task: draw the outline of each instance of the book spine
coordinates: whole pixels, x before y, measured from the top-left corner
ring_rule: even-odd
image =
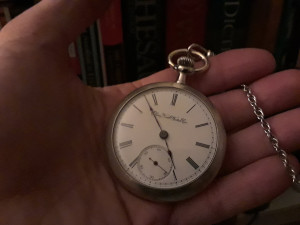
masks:
[[[298,49],[298,54],[296,62],[296,67],[294,68],[299,69],[300,69],[300,49]]]
[[[207,14],[208,0],[192,0],[188,1],[184,0],[168,0],[166,7],[166,16],[166,55],[173,51],[177,49],[184,48],[188,47],[190,44],[195,43],[199,44],[204,45],[206,25]]]
[[[250,0],[209,0],[208,11],[207,23],[206,36],[206,42],[205,46],[210,49],[216,53],[219,53],[231,49],[245,47],[246,42],[247,38],[247,33],[249,25],[249,18],[252,1]]]
[[[102,76],[101,71],[101,66],[99,50],[98,41],[99,40],[97,34],[98,31],[96,30],[97,24],[95,23],[85,30],[86,31],[81,34],[77,41],[78,51],[79,56],[83,82],[89,86],[95,87],[99,87],[103,86]]]
[[[27,0],[25,1],[7,1],[9,6],[8,5],[10,12],[11,18],[14,18],[26,10],[31,7],[35,4],[34,0]]]
[[[103,17],[100,18],[100,28],[102,35],[102,41],[104,52],[105,64],[107,76],[107,85],[113,85],[121,83],[126,82],[125,74],[124,55],[123,33],[122,22],[121,4],[121,0],[116,0],[111,3],[110,8],[106,12]]]
[[[299,27],[300,19],[300,4],[299,0],[285,0],[283,8],[283,11],[279,28],[277,41],[275,50],[274,55],[277,62],[277,70],[282,70],[286,69],[295,68],[297,63],[300,46],[300,31]]]
[[[85,79],[86,75],[86,71],[85,66],[84,57],[82,41],[82,37],[80,37],[84,34],[82,33],[76,40],[76,44],[77,50],[79,61],[80,70],[80,74],[78,74],[79,78],[86,84],[86,80]]]
[[[101,57],[101,50],[102,52],[101,45],[101,37],[99,32],[98,25],[97,21],[92,25],[91,25],[89,30],[90,34],[91,41],[92,57],[94,68],[96,81],[96,85],[93,86],[97,87],[102,87],[104,86],[103,75]]]
[[[96,22],[97,26],[95,27],[97,28],[96,31],[98,40],[96,40],[96,44],[98,47],[98,59],[97,59],[99,64],[100,68],[99,68],[102,80],[102,86],[106,86],[108,85],[107,78],[106,64],[105,57],[103,42],[102,38],[102,34],[100,25],[100,21],[99,18]]]
[[[5,1],[0,1],[0,29],[2,29],[9,21],[17,16],[27,9],[34,5],[34,1],[32,0],[22,1],[4,0]]]
[[[128,81],[133,81],[147,76],[164,68],[165,63],[165,1],[153,0],[130,0],[126,1],[122,1],[122,14],[124,37],[125,50],[126,70],[126,76]]]
[[[253,3],[250,18],[249,33],[247,41],[247,47],[252,47],[265,49],[273,53],[275,48],[276,41],[278,29],[283,8],[284,0],[263,0],[265,1],[258,0],[254,0]]]
[[[11,19],[9,8],[4,6],[0,6],[0,31]]]

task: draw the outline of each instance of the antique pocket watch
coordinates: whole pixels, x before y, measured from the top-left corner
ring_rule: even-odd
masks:
[[[202,94],[185,84],[185,79],[187,75],[206,71],[209,67],[209,58],[211,52],[196,44],[192,44],[189,48],[176,50],[169,54],[168,60],[171,67],[180,73],[176,83],[155,83],[144,86],[130,93],[119,106],[114,114],[109,128],[107,140],[107,150],[110,166],[114,174],[125,188],[134,194],[147,200],[169,202],[182,200],[192,196],[205,188],[216,176],[221,166],[225,150],[226,135],[220,117],[210,101]],[[177,59],[176,64],[173,59]],[[195,61],[199,61],[196,66]]]

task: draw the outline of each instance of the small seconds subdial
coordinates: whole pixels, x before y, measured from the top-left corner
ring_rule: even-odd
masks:
[[[138,168],[142,175],[151,180],[156,181],[161,180],[168,176],[172,170],[173,166],[172,161],[167,151],[164,147],[157,145],[152,145],[147,147],[141,152],[138,163]]]

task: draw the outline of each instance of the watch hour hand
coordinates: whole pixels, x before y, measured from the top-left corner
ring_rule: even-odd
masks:
[[[147,96],[144,96],[146,101],[148,105],[150,110],[154,117],[156,122],[158,125],[160,129],[161,131],[162,129],[162,128],[159,122],[160,121],[158,121],[153,109],[150,104],[147,98],[145,97]]]
[[[138,162],[140,155],[139,155],[128,165],[132,168],[138,163]]]

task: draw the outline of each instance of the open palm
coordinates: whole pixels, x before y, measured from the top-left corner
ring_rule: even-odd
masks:
[[[175,81],[176,73],[167,69],[142,80],[112,87],[98,88],[87,87],[75,76],[70,66],[67,53],[67,46],[83,29],[105,10],[107,3],[103,1],[84,0],[68,1],[44,0],[7,25],[0,33],[0,125],[0,224],[20,225],[25,224],[62,224],[66,225],[87,224],[101,224],[172,225],[209,224],[218,222],[245,210],[270,200],[286,189],[290,184],[290,180],[280,161],[273,151],[256,120],[243,92],[239,89],[233,89],[243,83],[250,83],[267,115],[271,116],[269,120],[282,144],[290,152],[299,149],[300,142],[296,135],[300,130],[299,114],[300,92],[299,88],[300,78],[298,71],[289,71],[273,74],[274,60],[269,54],[261,50],[249,49],[231,51],[211,58],[211,68],[205,75],[190,78],[189,82],[193,87],[208,95],[219,111],[224,122],[228,135],[227,151],[221,173],[215,181],[203,192],[191,199],[175,204],[154,203],[142,200],[129,193],[110,175],[105,156],[104,142],[107,123],[114,109],[126,95],[135,89],[149,83],[164,81]],[[290,161],[298,168],[298,162],[291,156]],[[77,15],[85,15],[81,19]]]

